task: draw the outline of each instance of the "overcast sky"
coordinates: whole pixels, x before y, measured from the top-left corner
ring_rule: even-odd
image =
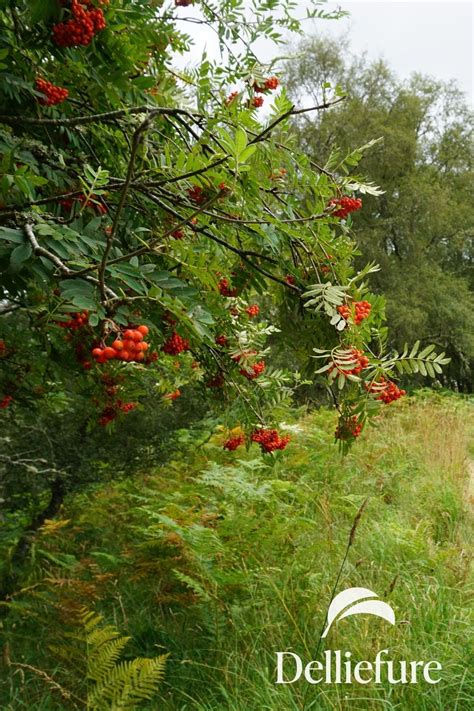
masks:
[[[326,34],[332,37],[340,35],[349,37],[351,50],[355,53],[367,52],[372,59],[383,57],[399,76],[405,78],[414,70],[445,80],[456,80],[471,102],[473,95],[473,4],[468,0],[393,0],[389,1],[373,0],[341,0],[325,4],[328,10],[339,7],[350,12],[350,16],[336,21],[318,20],[308,22],[305,26],[308,34]],[[192,56],[197,60],[205,46],[210,57],[218,58],[218,50],[214,35],[199,26],[183,22],[183,29],[194,38],[196,49]],[[281,49],[276,51],[269,42],[259,47],[259,59],[269,61],[269,52],[280,55]],[[179,12],[184,16],[199,15],[198,4],[194,7],[182,8]],[[178,60],[181,65],[190,61],[189,56],[184,60]],[[302,16],[304,16],[305,2],[301,2]]]

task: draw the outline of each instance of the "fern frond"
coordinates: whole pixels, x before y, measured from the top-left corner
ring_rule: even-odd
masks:
[[[154,659],[140,658],[118,664],[107,674],[88,696],[88,711],[104,711],[108,709],[112,711],[124,711],[137,708],[137,704],[145,701],[149,701],[153,698],[159,683],[163,678],[168,655],[162,655]]]
[[[98,682],[106,676],[113,668],[117,662],[123,650],[130,638],[125,636],[112,640],[108,641],[102,644],[90,654],[88,668],[88,678],[94,681]]]

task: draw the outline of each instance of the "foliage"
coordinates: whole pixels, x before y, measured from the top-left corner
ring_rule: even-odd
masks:
[[[320,103],[337,87],[347,97],[327,115],[295,117],[293,124],[298,140],[314,161],[334,176],[342,175],[341,157],[357,143],[379,137],[379,142],[361,156],[359,167],[384,189],[382,194],[370,193],[364,200],[364,209],[354,215],[353,233],[364,260],[375,260],[381,267],[371,280],[373,291],[386,296],[390,346],[401,351],[414,332],[424,345],[434,342],[451,357],[451,363],[438,378],[447,386],[471,392],[473,358],[472,242],[474,226],[470,201],[472,178],[472,115],[465,98],[454,83],[445,83],[416,74],[406,81],[400,81],[386,63],[353,56],[343,42],[306,38],[286,67],[286,82],[290,96],[297,103],[304,99]]]
[[[252,21],[239,3],[227,3],[218,9],[203,2],[201,22],[213,25],[228,53],[248,39],[240,61],[217,66],[205,58],[186,76],[177,76],[172,67],[172,50],[187,51],[190,42],[180,30],[180,10],[133,0],[92,5],[107,25],[85,46],[57,46],[53,27],[74,21],[77,3],[9,3],[2,12],[4,53],[3,113],[0,117],[4,175],[0,233],[4,268],[2,361],[5,371],[2,387],[9,406],[40,407],[41,399],[53,399],[65,409],[88,399],[92,416],[105,425],[135,407],[144,381],[166,398],[179,397],[182,388],[193,384],[202,389],[202,397],[226,408],[228,426],[242,426],[248,435],[271,419],[272,406],[288,399],[301,380],[298,372],[287,372],[264,362],[266,341],[276,328],[247,309],[268,290],[301,305],[311,283],[337,290],[349,304],[368,291],[361,278],[369,271],[356,272],[351,263],[356,252],[347,223],[332,213],[343,191],[379,194],[379,190],[353,171],[365,153],[375,148],[373,140],[338,157],[339,178],[314,164],[287,133],[290,119],[299,112],[283,90],[276,94],[266,118],[259,118],[254,98],[270,100],[279,80],[265,78],[268,68],[256,65],[251,43],[259,34],[275,38],[273,29],[283,24],[296,32],[303,28],[284,4],[272,21],[274,3],[257,5]],[[94,355],[139,323],[149,330],[150,351],[140,354],[141,363],[94,362]],[[383,311],[380,307],[365,329],[331,329],[323,345],[352,344],[367,349],[377,342],[377,357],[381,357]],[[33,81],[38,74],[67,87],[70,95],[60,103],[47,107]],[[308,311],[308,335],[326,321],[324,314]],[[311,111],[326,111],[342,99],[337,90]],[[305,366],[311,373],[311,353],[317,339],[309,337],[301,344],[306,353]],[[240,91],[229,100],[226,94],[237,79]],[[182,352],[169,345],[176,331]],[[322,268],[331,253],[331,268]]]
[[[395,610],[397,623],[393,628],[374,619],[352,618],[332,627],[328,648],[350,648],[354,659],[366,659],[387,646],[395,659],[439,659],[444,667],[440,685],[379,685],[341,690],[339,686],[310,688],[304,707],[328,709],[397,707],[428,711],[471,707],[474,690],[465,672],[468,665],[469,598],[472,586],[467,550],[472,531],[465,500],[466,460],[472,425],[472,405],[458,397],[426,391],[384,410],[362,443],[343,459],[332,446],[334,415],[325,409],[313,414],[279,412],[278,427],[293,436],[298,445],[263,461],[250,451],[237,458],[221,450],[224,432],[215,435],[199,450],[194,445],[195,437],[202,441],[201,429],[189,432],[174,460],[144,475],[103,486],[70,499],[59,521],[43,528],[22,587],[13,598],[5,629],[11,657],[44,669],[77,694],[82,684],[62,656],[51,653],[49,646],[65,647],[71,618],[87,602],[130,635],[131,655],[150,656],[161,650],[169,652],[166,677],[161,688],[160,708],[179,711],[191,708],[201,711],[302,708],[303,685],[274,686],[275,651],[291,649],[312,660],[323,626],[325,612],[354,520],[367,499],[338,587],[364,585],[383,596]],[[16,675],[3,687],[1,705],[23,708],[54,709],[53,696],[41,680],[29,677],[25,688]],[[156,708],[143,702],[140,709]]]

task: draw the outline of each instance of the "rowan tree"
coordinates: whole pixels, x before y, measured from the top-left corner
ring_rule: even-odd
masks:
[[[360,433],[367,419],[398,389],[394,382],[400,372],[418,370],[434,377],[445,360],[430,348],[403,354],[386,352],[383,299],[371,295],[365,280],[376,266],[353,267],[357,247],[351,236],[351,213],[364,209],[364,195],[379,195],[381,190],[356,173],[357,163],[371,144],[352,149],[329,168],[311,160],[288,130],[293,117],[329,111],[345,100],[339,89],[327,93],[323,101],[311,106],[292,104],[279,80],[277,67],[258,64],[252,45],[262,35],[278,41],[280,26],[302,31],[290,3],[257,4],[252,21],[239,3],[199,3],[201,22],[213,27],[219,36],[225,62],[212,62],[204,57],[195,69],[179,74],[173,68],[173,52],[186,51],[190,43],[183,30],[187,3],[163,4],[133,0],[9,2],[1,12],[2,111],[0,122],[3,172],[0,199],[2,282],[2,408],[9,411],[41,407],[45,400],[67,412],[77,400],[90,402],[91,426],[112,427],[115,420],[140,406],[140,393],[149,388],[171,403],[192,383],[216,406],[229,430],[240,427],[239,444],[256,442],[265,453],[284,449],[289,439],[277,430],[271,416],[276,403],[287,402],[302,380],[293,368],[273,369],[267,341],[276,328],[257,305],[263,295],[291,300],[307,316],[304,336],[299,343],[314,378],[318,370],[340,415],[335,436],[347,445]]]

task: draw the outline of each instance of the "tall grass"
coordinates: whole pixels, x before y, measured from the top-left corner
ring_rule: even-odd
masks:
[[[344,460],[333,446],[334,417],[324,410],[308,415],[282,413],[294,440],[286,452],[264,462],[254,452],[231,455],[222,452],[219,434],[197,448],[188,446],[166,467],[73,499],[64,512],[66,526],[46,533],[37,545],[28,583],[35,587],[17,596],[7,625],[11,654],[52,672],[58,663],[46,645],[60,642],[68,610],[84,603],[97,608],[134,639],[130,654],[153,655],[165,650],[171,652],[166,684],[160,701],[143,709],[214,711],[372,710],[457,711],[474,707],[474,684],[468,673],[472,594],[469,553],[472,529],[467,492],[467,468],[473,419],[471,406],[460,398],[422,395],[386,409],[377,429],[371,429]],[[354,659],[372,659],[379,649],[389,648],[391,659],[439,660],[443,667],[440,685],[307,685],[303,680],[287,686],[275,685],[275,651],[292,650],[306,661],[314,659],[319,645],[319,656],[324,648],[350,650]],[[326,611],[339,572],[338,591],[353,586],[369,587],[391,604],[397,617],[395,627],[371,616],[355,616],[335,624],[326,640],[319,644]],[[32,695],[39,710],[63,708],[38,681],[26,675],[24,683],[12,677],[4,688],[5,709],[31,708]],[[349,534],[359,508],[368,499],[342,569]],[[56,677],[80,689],[81,683],[68,668],[60,668]]]

